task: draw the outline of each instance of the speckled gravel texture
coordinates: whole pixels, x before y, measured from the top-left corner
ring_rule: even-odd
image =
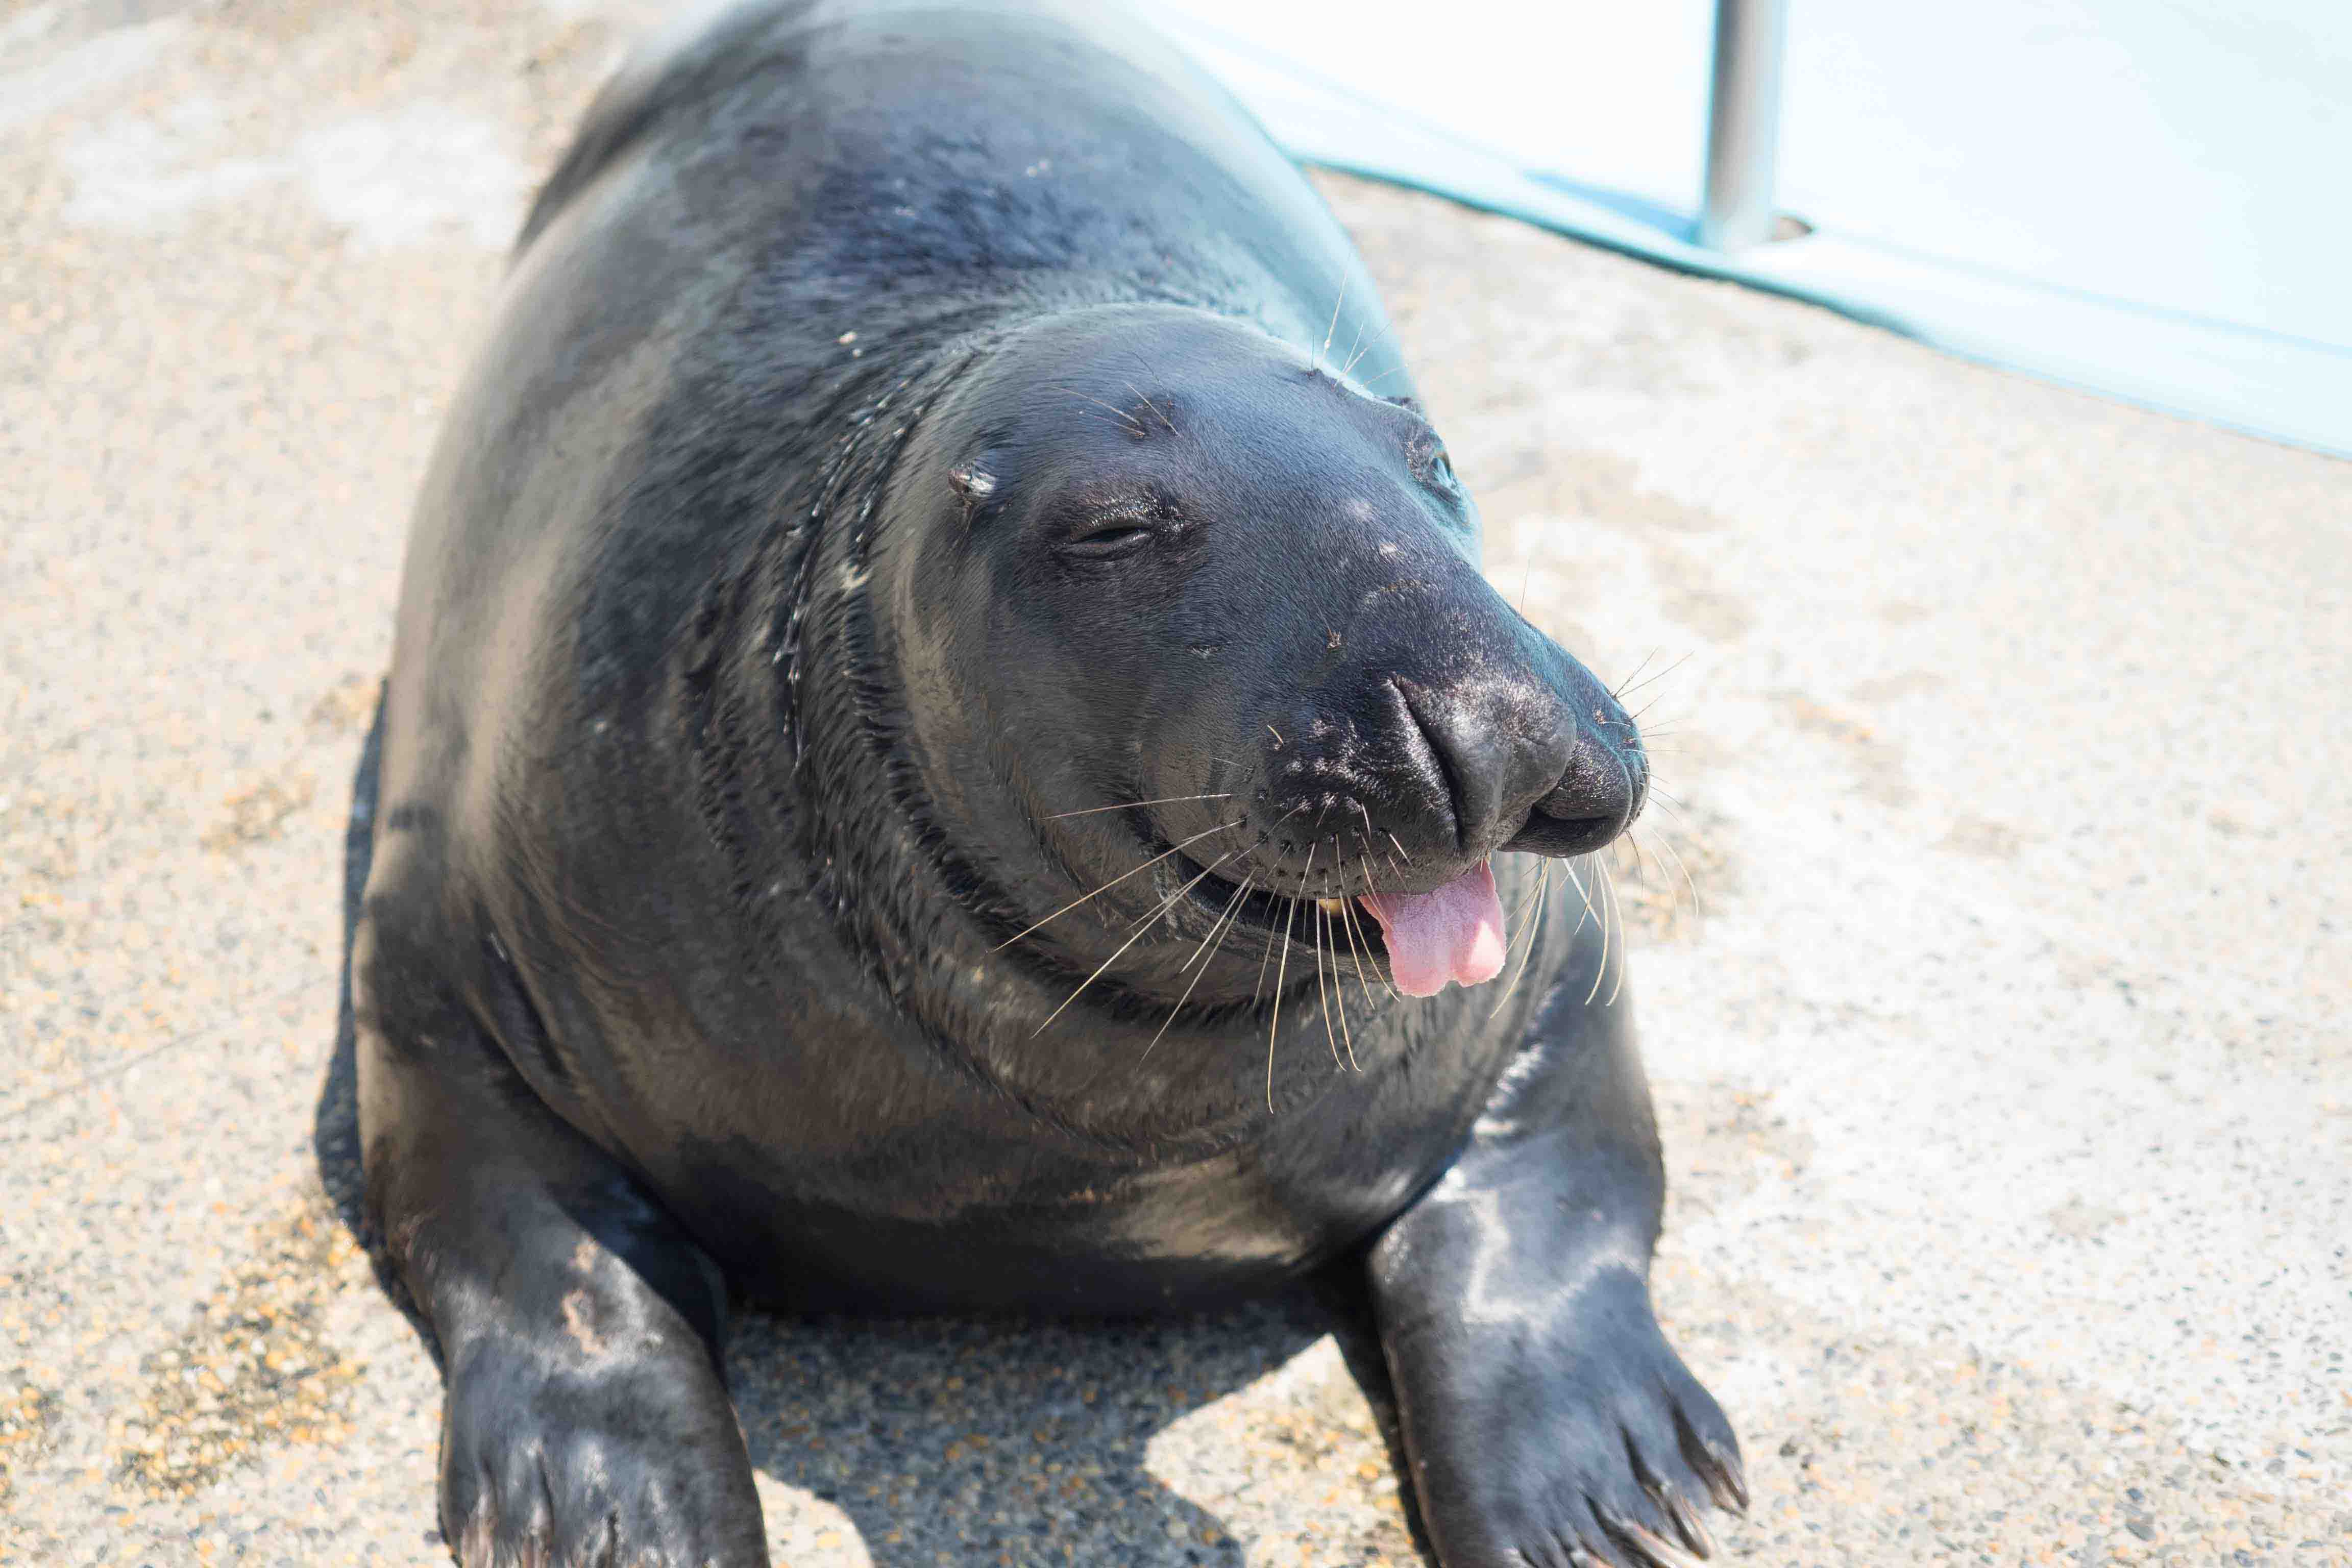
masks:
[[[1645,1038],[1675,1183],[1656,1283],[1669,1328],[1743,1430],[1757,1506],[1724,1550],[1756,1563],[2352,1564],[2352,467],[1973,366],[1796,304],[1670,275],[1424,197],[1332,179],[1486,521],[1494,579],[1608,679],[1644,670],[1664,788],[1630,891]],[[594,6],[71,0],[0,11],[0,1558],[9,1564],[441,1563],[431,1504],[438,1373],[345,1227],[351,1173],[322,1079],[336,1034],[341,847],[353,762],[386,649],[406,513],[440,410],[483,323],[519,205],[637,20]],[[1408,1564],[1416,1559],[1360,1326],[1305,1294],[1218,1319],[1113,1328],[748,1321],[731,1361],[780,1563]]]

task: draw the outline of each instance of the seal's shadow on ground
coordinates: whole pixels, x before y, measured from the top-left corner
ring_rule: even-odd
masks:
[[[1391,1400],[1362,1293],[1340,1275],[1234,1310],[1159,1321],[1083,1323],[992,1320],[800,1320],[739,1312],[728,1359],[730,1381],[755,1468],[839,1508],[856,1526],[877,1568],[1060,1561],[1134,1564],[1241,1564],[1244,1551],[1223,1522],[1161,1483],[1146,1467],[1152,1437],[1198,1407],[1251,1384],[1331,1332],[1397,1458]],[[322,1183],[344,1225],[368,1247],[380,1282],[438,1360],[432,1335],[362,1224],[348,953],[370,859],[382,722],[380,709],[358,764],[345,845],[343,968],[335,1045],[314,1117],[314,1147]],[[1248,1456],[1232,1456],[1240,1485],[1249,1479]]]

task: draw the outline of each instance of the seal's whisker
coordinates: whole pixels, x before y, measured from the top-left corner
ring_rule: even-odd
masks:
[[[1662,856],[1671,857],[1676,868],[1680,871],[1692,897],[1694,914],[1704,921],[1705,915],[1702,900],[1694,878],[1685,859],[1663,834],[1654,832],[1652,836]]]
[[[1561,869],[1579,894],[1582,908],[1577,925],[1569,934],[1571,939],[1580,932],[1587,919],[1598,919],[1584,883],[1577,877],[1572,862],[1562,860]]]
[[[1213,946],[1210,949],[1207,961],[1202,961],[1201,969],[1203,973],[1225,942],[1239,926],[1238,910],[1254,888],[1254,879],[1246,875],[1242,883],[1238,886],[1223,916],[1223,929],[1221,935],[1213,928]]]
[[[1065,386],[1057,388],[1080,400],[1109,412],[1132,432],[1139,436],[1148,435],[1148,428],[1129,411],[1120,409],[1107,402],[1069,387]]]
[[[1651,877],[1647,865],[1647,857],[1638,837],[1628,832],[1622,840],[1632,852],[1636,863],[1636,874],[1645,885]]]
[[[1241,885],[1235,889],[1234,893],[1192,952],[1179,968],[1180,973],[1200,962],[1204,972],[1207,965],[1202,960],[1211,952],[1211,941],[1218,938],[1219,931],[1237,910],[1252,884],[1252,879],[1245,876]]]
[[[1636,794],[1630,766],[1621,755],[1615,759],[1624,783],[1628,799],[1633,798]],[[1638,868],[1642,869],[1645,881],[1648,877],[1639,839],[1627,833],[1622,839],[1633,849]]]
[[[1389,840],[1395,847],[1397,853],[1406,864],[1412,864],[1412,858],[1392,832],[1384,830]]]
[[[1000,952],[1031,934],[1043,926],[1097,897],[1109,889],[1177,853],[1191,843],[1216,833],[1242,826],[1244,818],[1220,825],[1191,837],[1040,920],[991,951]]]
[[[1585,909],[1576,919],[1576,925],[1569,932],[1569,941],[1576,941],[1576,933],[1585,928],[1585,921],[1601,921],[1600,910],[1592,907],[1592,892],[1576,874],[1576,867],[1562,859],[1559,868],[1569,880],[1569,886],[1576,889],[1576,898],[1583,902]],[[1609,938],[1609,926],[1601,923],[1601,942]]]
[[[1341,887],[1348,883],[1348,849],[1335,831],[1331,837],[1331,853],[1339,857],[1339,878]],[[1355,910],[1356,893],[1340,893],[1339,907],[1341,926],[1348,926],[1348,919]],[[1350,932],[1350,941],[1348,945],[1358,978],[1364,976],[1364,961],[1355,958],[1355,940]],[[1371,856],[1364,856],[1364,886],[1371,889]],[[1365,835],[1355,835],[1356,847],[1363,847]]]
[[[1251,879],[1245,877],[1192,958],[1188,958],[1179,972],[1189,967],[1205,952],[1213,959],[1213,952],[1209,945],[1213,938],[1220,949],[1223,943],[1222,931],[1228,933],[1232,928],[1226,918],[1234,912],[1251,888]],[[1169,1030],[1210,966],[1208,962],[1202,962],[1168,1016],[1139,1058],[1139,1064],[1147,1058]]]
[[[1662,859],[1670,860],[1683,879],[1692,899],[1694,914],[1705,919],[1703,900],[1686,859],[1664,834],[1653,828],[1650,837]]]
[[[1631,671],[1615,686],[1611,689],[1611,696],[1614,700],[1663,649],[1654,647],[1634,668]]]
[[[1245,877],[1202,943],[1179,969],[1180,973],[1198,963],[1203,973],[1239,923],[1238,910],[1254,887],[1254,880]]]
[[[1355,909],[1356,899],[1344,896],[1340,901],[1341,924],[1349,942],[1351,958],[1368,1011],[1375,1005],[1366,973],[1369,947],[1363,941]],[[1368,855],[1365,859],[1365,879],[1368,889],[1371,888],[1370,862]],[[1388,984],[1384,974],[1381,978],[1384,985]]]
[[[1330,994],[1325,980],[1324,951],[1328,917],[1318,900],[1310,917],[1310,931],[1314,942],[1319,1011],[1327,1034],[1327,1040],[1335,1067],[1339,1065],[1339,1048],[1331,1026]]]
[[[1603,979],[1608,976],[1611,950],[1612,924],[1608,917],[1609,904],[1606,889],[1607,869],[1596,856],[1591,862],[1594,879],[1594,889],[1601,894],[1598,919],[1601,935],[1601,949],[1599,965],[1584,1002],[1589,1006],[1598,994]]]
[[[1338,967],[1339,945],[1332,934],[1333,923],[1329,904],[1338,901],[1344,911],[1345,903],[1327,898],[1318,898],[1313,917],[1317,956],[1318,990],[1327,1034],[1327,1044],[1331,1044],[1336,1066],[1339,1060],[1339,1045],[1331,1041],[1331,1011],[1337,1003],[1340,1041],[1345,1043],[1348,1067],[1360,1071],[1352,1047],[1352,1037],[1344,1005],[1344,983]],[[1324,954],[1327,944],[1329,950],[1329,984],[1327,992],[1324,978]],[[1335,866],[1342,856],[1339,837],[1331,836]],[[1331,888],[1331,876],[1327,873],[1326,892]]]
[[[1171,435],[1178,433],[1169,416],[1160,410],[1156,404],[1131,381],[1126,384],[1128,387],[1161,423]]]
[[[1282,933],[1276,931],[1269,921],[1267,940],[1253,992],[1252,1003],[1254,1006],[1263,993],[1263,984],[1271,963],[1276,945]]]
[[[1310,362],[1310,371],[1319,368],[1322,357],[1328,353],[1331,340],[1336,331],[1336,325],[1344,304],[1349,279],[1343,269],[1340,278],[1339,289],[1329,324],[1321,348]]]
[[[1125,810],[1160,805],[1230,798],[1229,791],[1217,793],[1177,797],[1166,797],[1101,806],[1050,815],[1041,820],[1055,820],[1106,812]]]
[[[1250,855],[1268,842],[1272,836],[1271,829],[1245,847],[1222,857],[1203,872],[1203,876],[1229,861]],[[1150,911],[1130,922],[1127,930],[1132,930],[1135,925],[1157,919],[1167,909],[1164,904],[1160,909]],[[1202,877],[1196,876],[1178,889],[1179,895],[1188,890],[1201,880]]]
[[[1276,832],[1293,816],[1305,808],[1308,803],[1302,801],[1278,817],[1243,852],[1244,856],[1252,854],[1271,841]],[[1270,894],[1274,891],[1269,888]]]
[[[1403,348],[1397,337],[1394,326],[1384,316],[1374,324],[1377,329],[1377,334],[1366,346],[1368,353],[1384,341],[1390,347],[1401,353]]]
[[[1032,1037],[1043,1033],[1069,1005],[1150,930],[1152,926],[1194,886],[1209,876],[1213,869],[1244,851],[1236,850],[1229,852],[1169,895],[1108,957],[1034,1031]]]
[[[1373,1005],[1366,966],[1366,954],[1362,950],[1353,925],[1352,915],[1353,898],[1343,897],[1339,902],[1335,921],[1340,940],[1346,942],[1351,970],[1357,979],[1365,1006],[1369,1011]]]
[[[1662,691],[1654,695],[1638,708],[1629,712],[1629,721],[1638,724],[1649,715],[1659,710],[1670,694]],[[1671,710],[1659,715],[1657,724],[1659,733],[1670,732],[1676,727],[1688,721],[1693,715],[1689,711]]]
[[[1550,863],[1548,858],[1541,865],[1536,888],[1530,898],[1535,905],[1533,921],[1528,924],[1526,945],[1522,951],[1517,967],[1488,1016],[1489,1021],[1498,1016],[1526,973],[1533,953],[1541,925],[1548,913],[1548,906],[1545,897],[1549,890]]]
[[[1349,376],[1363,353],[1368,353],[1373,345],[1363,343],[1364,324],[1360,320],[1351,339],[1349,355],[1338,373],[1343,378]]]
[[[1691,826],[1689,819],[1675,803],[1664,799],[1653,788],[1651,794],[1659,805],[1686,826]]]
[[[1516,942],[1519,928],[1523,926],[1529,910],[1533,908],[1544,890],[1544,876],[1548,874],[1549,861],[1544,861],[1539,864],[1539,875],[1537,886],[1522,898],[1511,915],[1509,942]]]
[[[1371,841],[1374,826],[1368,811],[1361,802],[1358,802],[1358,809],[1365,823],[1365,833],[1360,838],[1365,847],[1368,870],[1373,850]],[[1395,857],[1381,852],[1399,879],[1402,881],[1404,874]],[[1391,831],[1385,835],[1399,855],[1403,855],[1408,863],[1411,859]]]
[[[1626,936],[1624,920],[1615,887],[1614,879],[1612,875],[1607,877],[1608,899],[1617,912],[1618,939],[1617,969],[1605,1006],[1613,1006],[1616,1003],[1624,977]]]
[[[1361,1069],[1352,1046],[1352,1034],[1345,1013],[1344,986],[1337,969],[1338,951],[1336,942],[1333,947],[1332,972],[1332,989],[1339,1014],[1341,1036],[1350,1070],[1360,1072]],[[1326,921],[1328,927],[1329,919],[1327,913]]]
[[[1530,912],[1540,918],[1540,901],[1548,889],[1549,860],[1539,862],[1538,880],[1513,910],[1507,922],[1506,962],[1507,965],[1512,949],[1517,945],[1523,931],[1532,933],[1535,922],[1530,921]],[[1529,951],[1532,952],[1532,937],[1530,933]],[[1502,1004],[1498,1000],[1497,1012]]]
[[[1646,678],[1636,686],[1629,687],[1623,696],[1630,696],[1633,692],[1667,677],[1695,656],[1687,654],[1681,658]],[[1653,695],[1633,716],[1637,719],[1641,713],[1648,712],[1669,694],[1662,691]],[[1622,703],[1622,695],[1617,699]]]
[[[1233,897],[1225,900],[1225,908],[1219,910],[1214,921],[1209,921],[1209,935],[1200,939],[1200,945],[1192,948],[1192,955],[1176,967],[1176,973],[1182,973],[1200,961],[1200,956],[1209,945],[1209,936],[1216,936],[1216,931],[1229,914],[1233,914],[1242,908],[1242,900],[1249,891],[1252,880],[1245,875],[1242,879],[1242,885],[1233,889]],[[1253,856],[1275,833],[1271,826],[1241,850],[1242,856]],[[1218,860],[1218,865],[1223,865],[1223,860]]]
[[[1267,1104],[1270,1114],[1275,1110],[1273,1082],[1276,1042],[1278,1026],[1280,1003],[1285,981],[1291,925],[1297,907],[1297,900],[1294,899],[1286,901],[1285,923],[1282,933],[1282,957],[1276,972],[1276,984],[1269,1025],[1266,1066],[1266,1088]]]
[[[1622,703],[1624,696],[1665,678],[1694,657],[1696,653],[1688,653],[1640,681],[1634,681],[1629,676],[1627,683],[1612,691],[1612,697]],[[1654,658],[1658,650],[1654,650],[1643,661],[1644,668],[1651,658]],[[1635,674],[1639,674],[1641,667],[1637,667]]]
[[[1359,962],[1359,974],[1360,982],[1365,961],[1370,959],[1370,940],[1363,932],[1360,919],[1354,910],[1351,900],[1348,913],[1353,933],[1353,939],[1360,944],[1363,957]],[[1378,979],[1392,999],[1402,1001],[1402,996],[1386,973],[1374,961],[1370,966],[1373,976]],[[1367,1006],[1371,1005],[1371,999],[1367,986]]]

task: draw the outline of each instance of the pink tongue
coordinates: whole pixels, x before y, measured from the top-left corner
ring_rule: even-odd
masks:
[[[1505,953],[1503,918],[1490,864],[1485,862],[1454,881],[1427,894],[1363,894],[1359,901],[1380,922],[1397,987],[1415,997],[1435,994],[1450,982],[1470,986],[1490,980],[1501,970]]]

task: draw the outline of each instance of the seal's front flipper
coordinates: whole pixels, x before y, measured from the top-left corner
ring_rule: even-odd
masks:
[[[1540,1011],[1533,1037],[1454,1170],[1389,1227],[1370,1256],[1374,1301],[1424,1521],[1444,1568],[1563,1568],[1597,1563],[1675,1568],[1713,1552],[1700,1513],[1707,1503],[1744,1512],[1747,1498],[1737,1439],[1720,1409],[1664,1341],[1653,1312],[1646,1279],[1663,1198],[1661,1153],[1624,1008],[1586,1005],[1588,978],[1570,975]]]
[[[765,1533],[744,1443],[722,1383],[719,1359],[726,1299],[718,1268],[610,1158],[542,1106],[464,1008],[441,999],[426,969],[371,919],[362,923],[353,960],[361,1123],[370,1214],[440,1343],[446,1377],[440,1482],[442,1531],[464,1568],[545,1562],[766,1568]]]
[[[1591,1257],[1559,1259],[1579,1280],[1552,1282],[1560,1299],[1490,1321],[1458,1302],[1423,1300],[1417,1310],[1382,1300],[1382,1332],[1425,1524],[1444,1568],[1515,1568],[1599,1563],[1673,1568],[1712,1554],[1713,1544],[1699,1516],[1706,1503],[1745,1510],[1737,1441],[1719,1408],[1662,1338],[1637,1272]]]

